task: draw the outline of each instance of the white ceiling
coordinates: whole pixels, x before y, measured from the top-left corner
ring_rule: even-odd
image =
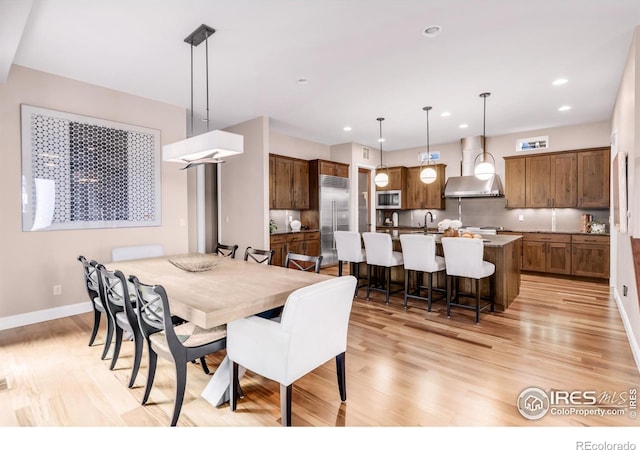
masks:
[[[382,116],[385,151],[426,145],[426,117],[421,107],[430,104],[430,143],[454,142],[462,137],[482,134],[482,93],[488,90],[486,136],[544,128],[609,120],[634,30],[640,23],[640,0],[116,0],[35,0],[24,29],[13,33],[20,38],[12,63],[189,108],[190,99],[189,46],[183,40],[203,22],[218,31],[209,39],[210,71],[210,100],[212,128],[221,128],[260,116],[269,116],[274,130],[328,145],[355,142],[378,148],[379,125],[375,118]],[[194,48],[195,76],[194,93],[199,115],[204,108],[204,44]],[[0,0],[0,18],[13,13],[10,5],[23,0]],[[432,24],[443,28],[439,36],[427,38],[422,31]],[[563,86],[552,86],[552,81],[561,76],[570,81]],[[0,45],[0,63],[12,51]],[[560,113],[557,108],[566,104],[573,109]],[[207,126],[199,120],[196,135]],[[306,86],[296,83],[301,77],[309,80]],[[354,129],[348,133],[342,130],[347,124]],[[460,123],[468,123],[468,129],[459,129]],[[447,110],[452,116],[440,117]]]

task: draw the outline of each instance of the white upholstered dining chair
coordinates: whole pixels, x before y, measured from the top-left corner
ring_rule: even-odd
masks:
[[[236,410],[239,387],[238,376],[239,366],[264,377],[280,383],[280,395],[282,426],[291,426],[292,385],[295,381],[335,357],[336,361],[339,392],[342,402],[346,401],[346,380],[345,359],[348,325],[357,279],[351,275],[329,279],[297,290],[289,295],[279,322],[254,316],[233,321],[227,324],[227,355],[231,364],[230,405],[232,411]]]

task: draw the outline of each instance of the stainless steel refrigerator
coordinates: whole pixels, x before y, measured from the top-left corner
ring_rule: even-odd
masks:
[[[320,175],[320,181],[319,198],[320,202],[319,215],[321,239],[321,243],[322,267],[338,263],[334,233],[336,231],[349,231],[349,179],[341,177],[328,175]]]

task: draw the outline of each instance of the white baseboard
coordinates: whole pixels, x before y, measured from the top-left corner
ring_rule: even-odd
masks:
[[[614,298],[618,307],[619,312],[622,320],[635,362],[639,373],[640,373],[640,341],[638,336],[635,336],[628,316],[624,307],[623,307],[621,299],[618,292],[616,288],[613,289]]]
[[[90,312],[92,309],[91,304],[84,300],[82,303],[38,311],[0,318],[0,331],[13,328],[42,322],[69,316]]]

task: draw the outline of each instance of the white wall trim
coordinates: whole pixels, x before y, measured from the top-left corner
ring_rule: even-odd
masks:
[[[640,374],[640,341],[638,340],[638,336],[635,336],[629,318],[623,305],[620,297],[618,292],[616,288],[613,288],[613,293],[625,330],[638,371]]]
[[[81,303],[54,308],[0,318],[0,331],[4,330],[51,320],[75,315],[85,313],[92,311],[92,308],[89,302],[85,301]]]

